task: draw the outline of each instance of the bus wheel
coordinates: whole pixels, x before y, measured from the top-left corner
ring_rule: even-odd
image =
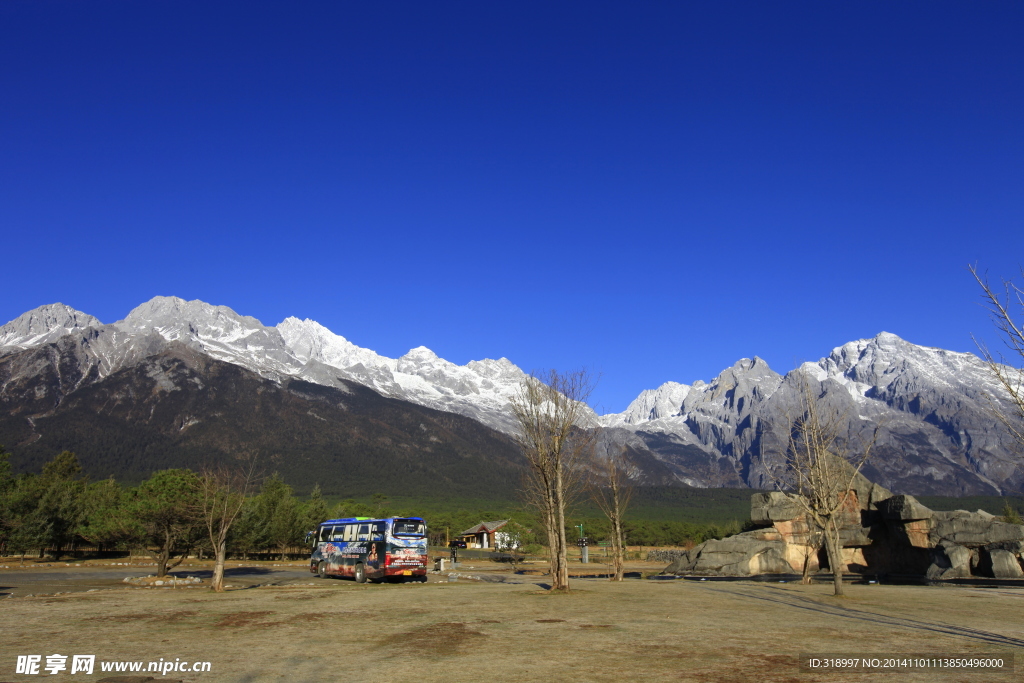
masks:
[[[365,583],[366,579],[365,566],[361,563],[355,564],[354,573],[354,579],[356,583]]]
[[[324,561],[320,561],[317,566],[317,576],[320,578],[326,578],[326,564]]]

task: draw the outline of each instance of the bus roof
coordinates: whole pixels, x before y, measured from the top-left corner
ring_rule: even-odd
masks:
[[[424,519],[420,517],[404,517],[400,516],[398,517],[379,518],[363,517],[356,517],[333,519],[322,522],[319,525],[359,522],[368,521],[373,522],[380,521],[384,521],[396,519],[408,519],[420,521]]]

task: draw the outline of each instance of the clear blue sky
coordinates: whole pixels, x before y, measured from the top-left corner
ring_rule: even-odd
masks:
[[[0,314],[3,322],[41,304],[62,301],[111,323],[156,294],[202,299],[275,324],[288,315],[313,318],[360,345],[394,357],[423,344],[453,362],[505,355],[524,369],[590,367],[603,374],[593,404],[604,411],[621,410],[640,391],[668,381],[708,380],[739,358],[759,355],[781,373],[836,346],[886,329],[918,344],[972,351],[971,333],[991,334],[966,264],[976,262],[994,277],[1018,274],[1024,251],[1024,4],[1007,2],[656,2],[430,3],[106,1],[6,0],[0,4],[0,226],[5,254]]]

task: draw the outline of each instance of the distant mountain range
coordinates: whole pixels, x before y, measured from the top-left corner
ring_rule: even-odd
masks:
[[[258,451],[302,491],[317,481],[332,493],[438,491],[483,495],[508,494],[521,460],[509,436],[515,427],[507,405],[525,373],[506,358],[454,365],[421,346],[395,360],[359,347],[313,321],[289,318],[272,328],[223,306],[158,296],[111,325],[59,303],[40,307],[0,327],[0,441],[12,451],[17,468],[33,468],[62,447],[78,451],[91,474],[139,480],[155,469]],[[639,483],[767,488],[764,458],[775,457],[803,382],[849,416],[847,435],[854,442],[883,425],[866,476],[897,492],[944,495],[1021,492],[1024,478],[1012,440],[990,410],[1004,400],[985,365],[976,356],[914,345],[889,333],[837,347],[829,356],[780,376],[761,359],[742,359],[709,383],[669,383],[641,393],[622,414],[591,415],[592,424],[604,426],[601,449],[627,447],[637,466],[634,474]]]

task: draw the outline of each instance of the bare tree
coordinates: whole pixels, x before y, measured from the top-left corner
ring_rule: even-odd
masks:
[[[817,556],[824,541],[823,540],[822,529],[815,527],[808,517],[807,522],[808,527],[807,536],[801,574],[801,583],[807,585],[811,583],[811,558]]]
[[[778,489],[788,488],[798,495],[792,496],[805,510],[808,526],[808,543],[812,548],[824,543],[833,577],[834,595],[843,595],[842,579],[846,564],[842,555],[842,545],[840,535],[843,515],[851,499],[851,493],[856,477],[868,459],[877,438],[879,427],[875,428],[873,436],[855,453],[841,437],[849,422],[847,414],[841,410],[832,410],[820,402],[804,378],[800,391],[800,415],[788,420],[788,440],[781,474],[771,474]],[[809,553],[805,559],[804,576],[808,573]]]
[[[1015,317],[1024,317],[1024,291],[1010,280],[1002,280],[1002,294],[990,284],[987,278],[978,273],[976,266],[972,265],[968,268],[982,289],[984,298],[1000,337],[1012,355],[1016,356],[1018,363],[1024,363],[1024,322]],[[1007,414],[994,399],[990,402],[994,413],[1024,450],[1024,366],[1018,368],[1005,364],[1002,356],[994,356],[985,344],[975,339],[985,361],[996,380],[1008,393],[1011,405],[1011,414]],[[1021,313],[1013,312],[1019,308]]]
[[[622,582],[624,573],[625,543],[623,524],[624,515],[632,497],[634,490],[629,477],[630,462],[624,446],[617,449],[610,449],[604,458],[595,457],[588,486],[592,499],[608,519],[611,525],[611,539],[613,574],[610,580]]]
[[[211,586],[214,591],[224,592],[224,574],[228,537],[231,527],[239,517],[255,479],[255,459],[250,458],[247,463],[237,467],[223,466],[205,469],[199,479],[199,506],[215,556],[215,564]]]
[[[569,586],[565,521],[565,510],[579,490],[581,459],[592,449],[595,433],[586,422],[589,412],[585,402],[594,387],[589,373],[583,369],[563,374],[551,369],[540,378],[533,374],[523,380],[511,403],[512,411],[518,423],[517,439],[528,464],[524,487],[526,502],[536,508],[547,533],[553,590],[567,591]]]

